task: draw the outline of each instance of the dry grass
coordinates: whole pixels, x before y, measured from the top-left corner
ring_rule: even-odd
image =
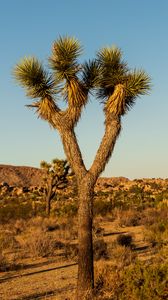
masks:
[[[168,295],[167,284],[168,286],[168,263],[161,261],[154,261],[152,264],[147,262],[143,263],[137,260],[134,262],[127,265],[122,268],[118,268],[118,267],[106,262],[98,262],[95,269],[95,300],[99,299],[104,300],[125,300],[129,299],[134,300],[152,300],[150,299],[160,300],[167,299]]]
[[[25,254],[26,255],[30,257],[36,258],[37,257],[43,257],[50,256],[54,255],[55,245],[54,246],[54,241],[51,236],[46,233],[41,229],[39,228],[35,229],[34,227],[30,227],[28,232],[22,236],[22,241],[20,238],[20,244]]]
[[[141,216],[140,212],[137,211],[133,209],[123,210],[119,209],[115,209],[114,214],[116,219],[117,219],[119,226],[137,226],[141,224]]]
[[[168,258],[168,242],[167,215],[168,211],[164,208],[149,208],[141,212],[135,210],[123,210],[116,208],[110,216],[110,214],[103,216],[96,216],[94,220],[94,231],[93,229],[94,241],[95,273],[95,300],[124,300],[128,299],[133,300],[144,300],[155,299],[150,290],[151,288],[148,284],[148,280],[158,290],[161,296],[157,296],[156,300],[165,299],[164,285],[167,284],[165,278],[165,263]],[[47,218],[38,216],[27,220],[20,219],[4,225],[0,227],[0,271],[17,270],[17,264],[29,262],[30,265],[38,261],[42,262],[57,263],[60,265],[71,260],[74,262],[77,261],[78,250],[77,245],[77,218],[68,215],[64,216]],[[53,285],[49,288],[57,290],[66,277],[67,292],[62,290],[58,296],[50,298],[58,300],[73,299],[72,293],[67,291],[73,281],[73,287],[76,282],[76,270],[67,279],[68,269],[62,270],[56,278],[55,273],[43,275],[48,283],[49,278],[53,281]],[[138,262],[139,252],[135,250],[134,244],[153,246],[149,251],[155,250],[153,260],[144,253],[144,265]],[[136,296],[136,282],[144,281],[146,286],[142,285],[143,293],[143,299],[140,295]],[[38,285],[38,292],[40,295],[40,287],[46,295],[49,290],[41,276]],[[31,294],[33,288],[30,285],[29,289],[25,287],[25,292],[20,286],[20,296],[23,292],[24,296]],[[13,281],[9,288],[17,290]],[[24,286],[34,279],[30,279],[22,283]],[[164,282],[162,283],[160,274],[163,274]],[[154,282],[158,280],[161,288]],[[150,265],[145,264],[149,258]],[[148,267],[150,269],[152,276],[148,271]],[[8,289],[7,285],[4,284],[5,289]],[[7,297],[12,294],[7,292]],[[139,224],[144,224],[144,226],[137,226]],[[143,241],[143,232],[145,241]],[[122,288],[125,283],[125,289]],[[59,276],[59,283],[57,281]]]

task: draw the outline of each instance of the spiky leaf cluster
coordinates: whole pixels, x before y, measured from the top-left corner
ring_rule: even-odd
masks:
[[[55,85],[54,81],[51,75],[44,70],[43,67],[39,61],[34,57],[25,57],[16,65],[14,69],[13,74],[16,79],[20,84],[23,87],[27,90],[27,96],[33,98],[42,98],[51,97],[56,92]]]
[[[82,81],[86,89],[89,91],[94,88],[96,88],[99,84],[99,74],[100,70],[99,69],[99,65],[97,61],[98,60],[89,60],[89,61],[84,63],[82,66]]]
[[[46,172],[44,176],[44,180],[47,181],[48,178],[49,182],[47,183],[51,184],[52,182],[52,186],[55,188],[61,188],[67,184],[68,180],[68,176],[71,174],[70,169],[70,167],[67,161],[68,160],[62,160],[55,158],[57,159],[53,159],[51,163],[47,163],[46,161],[41,161],[40,166],[40,167],[46,171]]]
[[[73,125],[77,123],[81,114],[82,107],[87,103],[88,97],[88,93],[95,89],[97,97],[104,103],[105,112],[110,112],[120,116],[126,113],[129,108],[134,104],[136,97],[147,93],[150,89],[150,78],[143,70],[129,70],[127,64],[122,59],[122,53],[120,49],[116,47],[110,47],[102,48],[97,54],[96,59],[87,61],[82,66],[78,60],[82,50],[80,43],[75,38],[67,37],[61,37],[53,43],[52,54],[49,60],[50,66],[53,71],[53,76],[44,70],[40,62],[34,57],[25,58],[14,68],[14,75],[17,80],[27,91],[27,95],[33,98],[40,98],[40,101],[34,103],[32,106],[37,108],[37,112],[40,117],[48,121],[51,125],[56,126],[53,122],[53,116],[60,111],[53,98],[53,93],[61,94],[68,103],[69,121],[71,112],[73,116],[71,120]]]
[[[148,74],[143,70],[136,70],[136,69],[131,72],[128,73],[125,79],[125,89],[128,97],[133,97],[137,95],[137,94],[141,95],[145,95],[150,90],[151,86],[151,80]]]
[[[51,166],[51,164],[46,162],[47,161],[42,160],[40,163],[40,167],[43,169],[48,170]]]
[[[80,45],[79,41],[74,38],[66,37],[61,37],[56,41],[54,42],[52,50],[52,54],[49,60],[50,65],[54,72],[57,79],[61,81],[65,79],[69,80],[75,77],[80,68],[79,64],[77,60],[82,51],[81,45]]]
[[[97,54],[97,59],[99,66],[100,71],[99,76],[99,88],[97,93],[98,97],[98,98],[106,100],[113,92],[116,85],[118,84],[122,84],[125,75],[127,71],[128,70],[127,65],[123,60],[122,62],[122,55],[121,50],[116,47],[112,46],[114,47],[109,47],[101,49]]]
[[[124,82],[125,98],[125,108],[124,113],[125,113],[134,105],[136,98],[142,95],[148,94],[151,88],[151,79],[147,73],[143,70],[136,70],[135,68],[135,70],[128,72],[128,73],[125,78]]]
[[[105,104],[105,112],[111,112],[117,115],[123,115],[131,108],[134,103],[137,96],[143,95],[147,93],[150,89],[150,77],[142,70],[129,70],[126,63],[122,59],[122,55],[121,50],[115,47],[107,48],[104,48],[97,53],[97,61],[99,65],[99,85],[97,91],[97,95]]]

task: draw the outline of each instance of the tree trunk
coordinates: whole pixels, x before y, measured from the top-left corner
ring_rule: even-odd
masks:
[[[52,190],[52,186],[53,185],[49,186],[48,192],[46,196],[46,215],[49,216],[50,216],[51,204],[51,198]]]
[[[77,295],[77,299],[80,300],[85,299],[89,300],[92,299],[92,295],[94,284],[93,256],[92,232],[92,220],[93,200],[94,184],[91,179],[86,175],[78,187],[79,198],[78,219],[78,243],[79,247],[78,266],[78,272]]]
[[[78,271],[77,294],[77,300],[89,300],[93,299],[94,278],[93,261],[92,226],[93,195],[94,191],[94,187],[98,177],[104,169],[110,157],[115,145],[116,140],[120,132],[121,126],[120,121],[120,117],[116,116],[112,114],[106,114],[105,128],[105,132],[101,143],[98,149],[96,156],[92,165],[88,172],[85,167],[75,133],[74,131],[67,128],[66,130],[60,129],[61,136],[67,158],[76,176],[78,188],[79,203],[78,214],[78,243],[79,247],[78,262]]]

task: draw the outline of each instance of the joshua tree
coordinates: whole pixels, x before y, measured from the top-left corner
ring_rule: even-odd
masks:
[[[142,70],[130,70],[127,65],[122,59],[122,55],[121,50],[116,47],[106,47],[97,52],[95,59],[80,64],[78,60],[82,49],[80,44],[75,38],[67,37],[61,37],[53,43],[52,53],[49,59],[49,64],[52,74],[45,70],[40,62],[34,57],[23,58],[16,66],[14,70],[14,75],[17,80],[27,91],[27,96],[38,99],[29,106],[35,108],[38,116],[45,120],[55,129],[59,131],[67,159],[77,178],[79,206],[78,211],[78,241],[79,245],[78,268],[77,299],[91,299],[94,284],[93,267],[92,234],[92,217],[93,197],[94,187],[99,176],[108,162],[113,150],[121,129],[121,118],[133,105],[137,97],[146,94],[150,88],[150,77]],[[94,160],[89,170],[86,169],[76,137],[74,129],[81,115],[83,107],[87,104],[88,98],[91,93],[95,95],[103,104],[105,120],[104,135],[98,149]],[[61,110],[58,104],[58,99],[61,95],[67,104],[65,109]]]
[[[67,186],[68,182],[68,175],[70,175],[69,170],[70,172],[70,167],[68,164],[67,160],[65,160],[53,159],[51,163],[47,163],[46,161],[41,161],[40,166],[41,168],[45,170],[45,172],[43,178],[45,186],[44,192],[45,190],[46,209],[46,213],[49,217],[50,214],[51,204],[52,199],[56,196],[57,190],[59,190],[63,189]]]

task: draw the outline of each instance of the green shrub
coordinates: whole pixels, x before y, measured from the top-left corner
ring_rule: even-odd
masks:
[[[103,269],[96,274],[96,282],[95,286],[96,298],[94,299],[108,300],[106,299],[113,300],[152,300],[150,299],[159,300],[164,300],[168,299],[168,263],[146,263],[137,261],[129,266],[119,270],[114,269],[114,267],[106,265]]]
[[[141,263],[137,263],[130,266],[123,272],[122,277],[122,283],[119,289],[120,295],[120,299],[123,300],[129,299],[148,300],[154,299],[157,300],[163,299],[167,299],[168,295],[168,265],[164,264],[158,265],[160,264],[152,264],[152,265]]]
[[[100,199],[96,199],[96,201],[94,203],[93,212],[94,216],[97,215],[105,216],[107,214],[112,212],[112,203],[109,201]]]
[[[149,226],[146,226],[146,228],[144,236],[145,240],[151,243],[152,246],[156,246],[161,247],[165,244],[167,244],[168,246],[168,221],[163,221],[157,222]]]

